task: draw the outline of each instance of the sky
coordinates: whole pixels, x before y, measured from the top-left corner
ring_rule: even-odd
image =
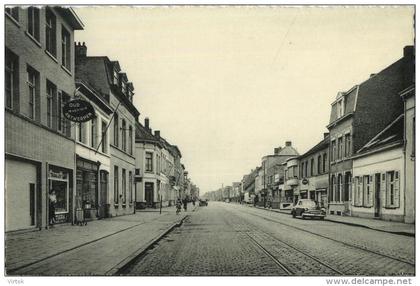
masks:
[[[290,140],[301,155],[321,140],[329,120],[331,104],[339,91],[345,91],[367,79],[370,74],[378,72],[403,56],[403,46],[414,44],[413,6],[359,7],[335,7],[227,6],[115,7],[85,7],[73,8],[86,26],[83,31],[76,31],[75,41],[86,42],[89,56],[107,56],[112,60],[117,60],[135,88],[135,105],[140,112],[140,121],[149,116],[151,128],[159,131],[170,143],[178,146],[182,153],[182,160],[193,182],[205,193],[240,180],[261,162],[262,157],[272,153],[275,147],[284,146]]]

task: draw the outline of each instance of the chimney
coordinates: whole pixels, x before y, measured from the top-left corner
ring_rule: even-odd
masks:
[[[292,142],[290,141],[286,141],[285,144],[287,148],[288,146],[291,147],[292,146]]]
[[[75,42],[75,54],[77,58],[82,58],[87,56],[87,48],[84,41],[81,45],[79,41],[77,44]]]
[[[279,151],[279,148],[274,148],[274,155],[277,155]]]
[[[404,49],[404,57],[413,57],[414,55],[414,46],[405,46]]]
[[[147,116],[144,120],[145,127],[148,131],[150,129],[149,126],[149,119]]]
[[[327,133],[324,133],[324,139],[329,135],[328,131]]]
[[[160,131],[159,130],[155,130],[154,133],[155,137],[160,138]]]

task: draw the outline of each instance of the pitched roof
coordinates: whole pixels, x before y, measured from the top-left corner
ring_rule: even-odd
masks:
[[[144,142],[153,143],[158,145],[161,146],[160,140],[157,138],[148,130],[140,123],[137,120],[135,126],[136,126],[135,137],[135,141],[138,142]]]
[[[298,156],[299,154],[298,152],[294,147],[290,146],[286,146],[282,148],[278,154],[278,155],[285,156]]]
[[[370,151],[372,151],[388,146],[398,145],[403,143],[404,133],[404,115],[402,114],[393,121],[361,148],[355,154],[364,154]]]
[[[330,139],[329,135],[322,140],[306,152],[298,158],[303,158],[307,156],[315,153],[318,151],[328,148]]]

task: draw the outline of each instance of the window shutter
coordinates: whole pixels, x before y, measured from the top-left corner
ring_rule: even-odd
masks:
[[[399,207],[400,205],[400,195],[399,197],[400,189],[400,184],[399,171],[397,171],[395,172],[394,187],[394,205],[395,207]]]
[[[369,176],[369,201],[368,199],[369,203],[369,207],[372,207],[373,205],[373,192],[374,192],[373,188],[374,184],[372,183],[373,181],[373,176]]]

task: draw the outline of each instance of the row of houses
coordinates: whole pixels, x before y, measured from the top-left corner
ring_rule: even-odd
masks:
[[[291,142],[286,142],[285,147],[274,148],[274,155],[264,156],[260,165],[244,176],[241,182],[241,190],[238,200],[262,206],[288,210],[300,199],[310,199],[316,201],[321,207],[325,207],[330,215],[352,216],[415,223],[415,105],[414,46],[406,46],[403,51],[403,57],[361,83],[354,86],[347,91],[339,92],[331,105],[330,120],[322,139],[305,153],[300,155],[292,146]],[[213,199],[226,200],[227,195],[219,190],[208,195]]]
[[[142,125],[139,120],[140,113],[133,103],[134,86],[117,61],[104,56],[88,56],[86,43],[74,44],[74,31],[85,29],[83,23],[71,8],[47,7],[21,7],[5,8],[5,185],[6,231],[48,227],[49,221],[49,197],[53,190],[56,196],[55,210],[57,223],[75,223],[77,210],[83,210],[85,218],[95,219],[135,213],[138,208],[166,206],[173,204],[177,197],[197,196],[198,188],[193,185],[181,160],[181,151],[162,137],[159,131],[152,132],[147,117]],[[63,114],[63,105],[74,99],[86,101],[93,107],[94,115],[92,119],[83,123],[70,122]]]

